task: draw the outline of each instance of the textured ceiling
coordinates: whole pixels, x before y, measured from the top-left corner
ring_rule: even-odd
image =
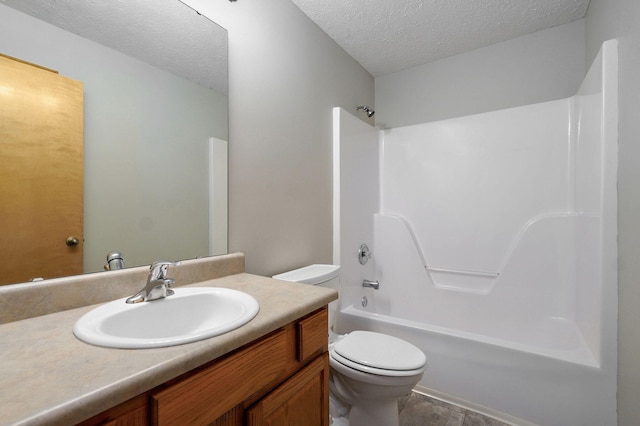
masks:
[[[227,93],[227,35],[225,30],[177,0],[1,0],[3,4],[42,20],[160,68],[181,76],[223,93]]]
[[[309,17],[374,76],[384,75],[565,23],[584,17],[590,0],[291,0]],[[139,59],[225,93],[227,80],[227,47],[225,31],[177,0],[0,0],[6,5]]]
[[[585,16],[590,0],[291,0],[311,19],[374,76],[378,76],[398,71],[551,27],[567,23]]]

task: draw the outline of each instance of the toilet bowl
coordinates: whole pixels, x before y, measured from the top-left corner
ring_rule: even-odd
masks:
[[[413,345],[401,339],[381,333],[360,330],[342,335],[335,334],[331,330],[337,309],[337,302],[332,302],[329,307],[329,360],[331,371],[330,388],[331,398],[349,406],[348,425],[353,426],[398,426],[399,422],[397,400],[411,391],[422,377],[426,367],[426,358],[423,352]],[[339,265],[311,265],[272,277],[278,279],[328,287],[338,290]],[[344,414],[332,412],[331,416],[335,418]],[[332,408],[341,405],[332,403]],[[346,424],[342,418],[341,425]]]

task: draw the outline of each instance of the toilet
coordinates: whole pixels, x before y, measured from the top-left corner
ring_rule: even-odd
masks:
[[[332,331],[337,309],[337,301],[329,304],[329,359],[331,371],[330,387],[331,417],[334,426],[399,426],[399,421],[397,400],[401,397],[409,393],[422,377],[426,367],[426,357],[422,351],[413,345],[401,339],[385,334],[368,331],[353,331],[344,335],[338,335]],[[272,276],[276,279],[339,289],[339,266],[317,264]]]

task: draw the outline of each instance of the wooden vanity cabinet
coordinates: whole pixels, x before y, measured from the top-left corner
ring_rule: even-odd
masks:
[[[130,426],[139,425],[203,425],[226,426],[248,425],[253,426],[329,426],[329,369],[327,347],[327,308],[325,307],[208,364],[175,379],[84,422],[82,426],[97,425]]]

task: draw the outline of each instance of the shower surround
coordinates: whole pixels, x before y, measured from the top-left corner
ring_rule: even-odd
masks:
[[[575,97],[544,103],[377,132],[341,109],[334,110],[334,262],[342,264],[341,305],[336,331],[367,329],[396,335],[420,347],[427,355],[428,367],[420,386],[454,401],[487,407],[507,420],[514,418],[541,425],[573,424],[596,425],[616,423],[617,313],[617,239],[617,45],[615,40],[606,42]],[[363,242],[372,249],[373,260],[362,267],[354,254]],[[362,279],[378,279],[380,290],[361,288]]]

